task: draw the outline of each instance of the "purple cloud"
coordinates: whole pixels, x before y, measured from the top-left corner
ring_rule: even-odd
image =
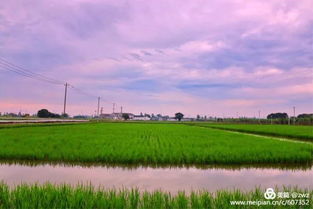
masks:
[[[0,5],[0,57],[38,73],[71,83],[87,92],[103,97],[105,111],[110,112],[112,102],[120,103],[128,112],[150,112],[172,114],[178,110],[190,115],[200,114],[234,116],[239,111],[248,116],[253,116],[260,108],[264,114],[275,111],[291,112],[291,107],[295,105],[300,112],[312,112],[312,83],[311,30],[313,23],[309,0],[300,1],[243,1],[216,0],[208,2],[200,0],[176,1],[143,1],[111,0],[47,1],[31,0],[26,3],[18,0],[13,0]],[[8,71],[0,64],[0,106],[0,112],[25,110],[31,113],[42,107],[48,107],[57,112],[62,112],[63,86],[54,86],[20,76]],[[69,114],[92,114],[96,106],[96,99],[82,95],[69,89]]]

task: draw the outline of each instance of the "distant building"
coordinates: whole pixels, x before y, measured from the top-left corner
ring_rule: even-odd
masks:
[[[160,114],[156,114],[158,115],[152,115],[150,119],[150,120],[159,121],[167,121],[169,118],[169,116],[163,116]]]
[[[123,116],[123,114],[127,114],[129,115],[129,119],[132,119],[134,116],[134,114],[130,113],[112,113],[108,114],[104,113],[102,115],[101,113],[99,117],[103,119],[119,120],[123,120],[122,114]]]
[[[146,114],[144,115],[140,114],[142,115],[133,115],[132,119],[130,120],[134,120],[147,121],[151,119],[151,117],[150,116]]]
[[[100,114],[99,118],[103,119],[116,120],[124,120],[123,115],[124,114],[128,114],[129,116],[129,120],[142,121],[150,121],[148,120],[157,121],[179,121],[174,117],[169,117],[168,115],[164,116],[163,116],[160,114],[155,115],[153,114],[150,115],[145,113],[141,113],[138,115],[136,115],[132,113],[104,113]],[[193,118],[184,118],[180,121],[191,121],[196,120]]]
[[[112,113],[111,116],[112,114],[112,119],[117,120],[122,120],[122,114],[120,113]]]
[[[119,117],[123,119],[124,119],[123,116],[123,114],[127,114],[129,116],[129,120],[133,119],[134,115],[135,114],[129,113],[118,113],[120,114]]]
[[[102,115],[101,113],[99,117],[102,119],[113,119],[113,115],[112,114],[108,114],[104,113]]]
[[[169,116],[168,121],[176,121],[178,120],[174,117],[170,117]]]

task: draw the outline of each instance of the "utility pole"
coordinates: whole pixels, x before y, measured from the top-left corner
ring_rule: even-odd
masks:
[[[100,115],[101,114],[102,116],[103,112],[103,107],[101,107]]]
[[[120,110],[121,108],[121,115],[123,112],[123,107],[121,105]]]
[[[99,118],[99,114],[100,102],[100,97],[98,97],[98,101],[97,110],[97,115]]]
[[[65,116],[66,112],[66,107],[67,95],[67,91],[68,83],[66,83],[65,85],[65,89],[64,102],[64,106],[63,113]]]
[[[113,115],[115,112],[115,103],[113,103]]]
[[[293,122],[294,126],[296,121],[295,115],[297,114],[295,114],[296,108],[297,107],[293,106],[293,116],[294,114]]]
[[[261,119],[260,115],[261,111],[259,109],[258,113],[259,117],[259,122],[261,125]]]

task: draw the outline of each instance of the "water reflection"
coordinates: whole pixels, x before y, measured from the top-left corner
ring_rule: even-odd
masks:
[[[12,164],[0,164],[0,180],[12,186],[22,183],[44,183],[48,182],[56,184],[67,184],[76,185],[79,183],[86,184],[90,184],[96,187],[100,186],[107,189],[118,188],[137,188],[141,190],[153,191],[159,189],[174,193],[180,190],[190,191],[193,190],[206,190],[212,192],[223,189],[240,189],[246,191],[259,187],[264,188],[277,186],[279,188],[286,186],[296,187],[306,189],[313,189],[313,168],[305,170],[264,168],[244,168],[233,170],[234,169],[219,168],[199,169],[195,167],[183,168],[163,168],[139,167],[130,169],[123,167],[97,166],[84,167],[82,166],[44,165],[31,166]]]
[[[204,165],[190,164],[192,165],[186,164],[150,164],[152,163],[146,164],[127,164],[123,163],[123,164],[114,163],[114,164],[98,162],[77,162],[55,161],[29,160],[0,160],[0,164],[15,165],[22,165],[34,167],[38,166],[47,165],[55,166],[72,167],[79,166],[88,168],[93,167],[120,168],[128,169],[147,168],[192,168],[203,169],[222,168],[230,170],[240,170],[246,168],[273,168],[283,170],[311,170],[313,165],[309,163],[307,164],[289,164],[291,163],[285,164],[280,163],[278,164],[270,164],[268,163],[264,164],[258,163],[260,164],[222,164]]]

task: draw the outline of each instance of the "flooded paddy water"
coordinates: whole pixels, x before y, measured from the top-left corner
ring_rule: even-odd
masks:
[[[239,189],[245,191],[249,191],[258,187],[262,188],[275,187],[281,188],[284,186],[297,187],[303,189],[313,189],[313,167],[299,169],[291,168],[212,168],[180,167],[167,167],[163,168],[159,167],[136,167],[134,168],[106,166],[83,166],[53,165],[43,164],[34,166],[19,164],[9,164],[5,163],[0,165],[0,181],[1,181],[13,187],[22,183],[32,184],[36,183],[41,184],[49,182],[55,184],[69,184],[73,185],[82,184],[90,184],[95,187],[101,187],[107,189],[137,188],[142,191],[147,191],[160,190],[175,193],[178,191],[204,190],[212,192],[219,190],[228,190]]]

